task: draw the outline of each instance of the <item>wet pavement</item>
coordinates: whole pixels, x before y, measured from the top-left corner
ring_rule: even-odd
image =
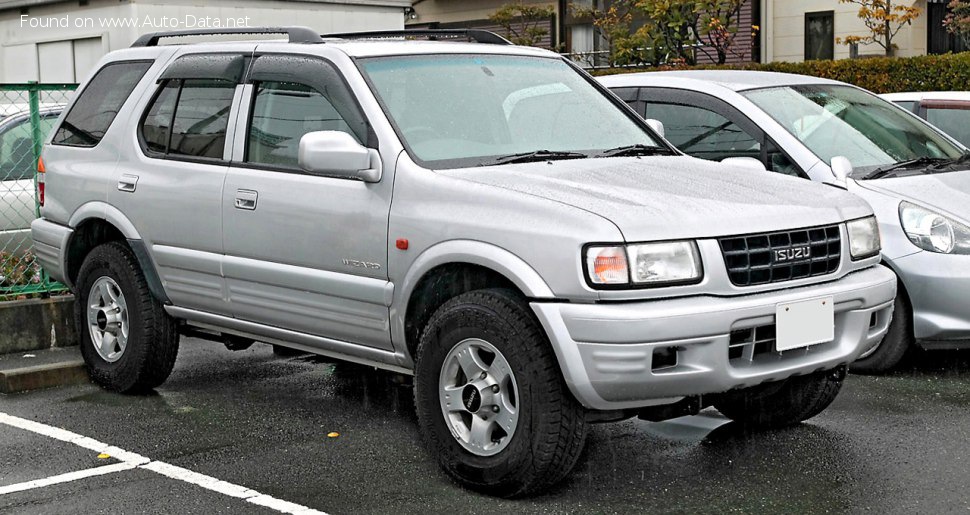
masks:
[[[745,434],[713,410],[663,423],[631,421],[593,426],[586,450],[572,474],[560,485],[538,497],[513,501],[493,499],[460,489],[441,473],[419,443],[409,384],[399,376],[349,364],[333,364],[309,356],[281,358],[260,343],[245,351],[231,352],[216,344],[186,338],[172,377],[153,395],[134,397],[110,394],[90,384],[0,397],[0,412],[58,427],[167,463],[216,478],[286,501],[330,513],[638,513],[649,512],[726,513],[830,512],[919,513],[966,512],[970,507],[970,444],[970,381],[970,352],[947,351],[920,355],[910,367],[886,377],[850,376],[837,401],[823,414],[797,427],[768,433]],[[274,513],[254,504],[142,469],[134,469],[0,496],[0,513]],[[0,487],[113,463],[85,449],[0,423]]]

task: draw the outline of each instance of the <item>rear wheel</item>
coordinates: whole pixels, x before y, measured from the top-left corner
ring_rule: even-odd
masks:
[[[791,426],[813,417],[820,413],[832,403],[840,391],[846,372],[844,366],[836,369],[791,378],[782,381],[760,385],[719,395],[713,406],[729,418],[753,429],[773,429]]]
[[[488,494],[510,497],[525,495],[558,482],[572,469],[584,445],[587,429],[584,410],[571,395],[560,374],[558,363],[544,334],[528,307],[511,291],[494,289],[464,293],[447,302],[431,317],[418,348],[415,381],[415,396],[419,425],[426,444],[446,472],[465,486]]]
[[[887,372],[898,366],[909,351],[914,350],[914,340],[912,322],[912,307],[904,291],[900,285],[893,311],[893,317],[886,333],[881,342],[871,349],[850,365],[850,369],[853,373],[868,374],[875,374]]]
[[[173,368],[177,354],[179,338],[175,321],[164,310],[162,304],[151,295],[147,283],[134,255],[126,245],[120,242],[111,242],[97,247],[86,257],[79,272],[77,284],[78,299],[75,305],[75,317],[81,340],[81,351],[92,380],[106,389],[126,393],[144,392],[162,384]]]

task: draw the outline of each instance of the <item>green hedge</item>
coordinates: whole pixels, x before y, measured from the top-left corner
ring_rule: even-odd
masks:
[[[763,64],[759,63],[748,63],[740,65],[711,65],[691,67],[631,68],[597,70],[594,75],[677,69],[737,69],[793,73],[827,78],[850,83],[877,93],[912,91],[933,91],[970,90],[970,51],[956,54],[930,55],[905,58],[891,58],[883,57],[856,59],[805,61],[800,63],[780,62]]]

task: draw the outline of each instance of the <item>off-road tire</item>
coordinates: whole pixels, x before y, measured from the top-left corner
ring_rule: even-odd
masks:
[[[712,405],[724,415],[750,429],[777,429],[794,425],[818,415],[833,402],[840,390],[846,374],[845,366],[803,376],[793,377],[783,381],[765,384],[719,395]]]
[[[588,427],[583,409],[568,390],[549,342],[527,304],[514,292],[503,289],[487,289],[464,293],[448,301],[435,312],[423,332],[417,351],[415,378],[415,401],[420,431],[427,447],[447,473],[465,487],[487,494],[505,497],[518,497],[539,491],[560,481],[572,470],[584,446]],[[439,377],[444,360],[453,347],[466,338],[477,338],[487,341],[500,351],[511,367],[518,387],[519,423],[507,446],[494,456],[480,456],[467,451],[449,431],[439,400]]]
[[[890,371],[899,365],[907,354],[915,349],[912,315],[912,307],[904,291],[900,285],[899,292],[896,298],[892,316],[892,320],[885,335],[874,352],[864,358],[858,360],[850,365],[850,372],[860,374],[878,374]]]
[[[81,351],[92,381],[108,390],[124,393],[144,393],[162,384],[170,375],[177,357],[179,338],[176,321],[165,312],[162,304],[152,295],[136,258],[128,246],[121,242],[111,242],[96,247],[86,257],[80,269],[77,282],[77,301],[75,305],[75,321],[79,330]],[[87,309],[92,286],[100,278],[105,276],[114,279],[124,296],[128,307],[129,333],[127,347],[118,361],[109,362],[102,358],[94,347],[87,323]]]

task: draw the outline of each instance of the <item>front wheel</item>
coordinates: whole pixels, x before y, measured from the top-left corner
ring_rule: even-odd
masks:
[[[898,366],[903,360],[907,353],[915,348],[912,323],[912,307],[901,285],[898,289],[899,293],[896,298],[892,316],[892,320],[883,339],[850,365],[851,372],[862,374],[876,374],[888,372]]]
[[[570,394],[560,374],[557,361],[543,332],[526,304],[509,290],[491,289],[462,294],[445,303],[431,318],[418,346],[415,376],[415,400],[419,424],[425,443],[447,473],[465,486],[488,494],[509,497],[525,495],[554,484],[566,476],[574,465],[584,445],[587,429],[584,410]]]
[[[723,415],[752,429],[775,429],[790,426],[809,419],[820,413],[834,401],[840,390],[846,375],[845,367],[840,367],[835,369],[792,378],[782,381],[760,385],[736,391],[721,394],[713,404]]]
[[[88,254],[80,269],[77,282],[77,300],[75,304],[75,317],[81,340],[81,352],[92,380],[107,389],[124,393],[144,392],[162,384],[173,368],[177,354],[179,337],[175,321],[166,313],[161,303],[151,295],[144,276],[133,253],[123,242],[111,242],[97,247]]]

